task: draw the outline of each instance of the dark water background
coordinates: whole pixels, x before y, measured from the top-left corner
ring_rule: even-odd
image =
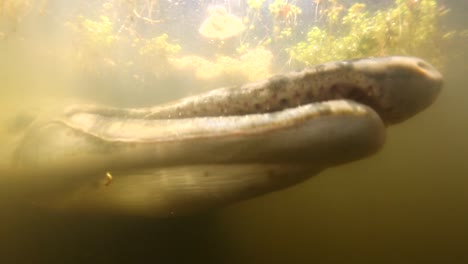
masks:
[[[383,150],[372,158],[329,170],[298,186],[235,205],[215,213],[176,219],[160,220],[140,217],[77,215],[26,208],[3,202],[0,214],[0,263],[468,263],[468,87],[468,57],[466,42],[451,42],[446,49],[447,54],[456,54],[443,71],[446,80],[445,89],[436,103],[429,109],[408,122],[389,129],[387,142]],[[3,49],[1,67],[2,118],[18,104],[33,104],[37,96],[45,91],[53,91],[55,97],[62,95],[48,85],[39,72],[37,76],[23,76],[11,66],[19,60],[28,61],[27,53],[22,57]],[[448,26],[461,29],[468,27],[468,1],[444,1],[453,11],[447,19]],[[30,67],[47,64],[47,60],[32,58]],[[22,83],[29,85],[37,81],[38,89],[20,88]],[[2,44],[2,48],[14,49],[14,45]],[[68,77],[57,76],[57,82]],[[49,66],[43,71],[55,71]],[[3,151],[9,148],[5,140]],[[14,85],[16,90],[6,90]]]

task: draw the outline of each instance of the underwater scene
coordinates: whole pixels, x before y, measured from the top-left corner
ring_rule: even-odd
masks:
[[[1,0],[0,11],[0,263],[398,263],[468,263],[468,90],[464,87],[468,80],[468,1],[449,0],[106,0],[84,1],[44,0]]]

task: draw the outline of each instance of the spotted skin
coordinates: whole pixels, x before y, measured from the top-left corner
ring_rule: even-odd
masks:
[[[96,106],[79,106],[69,111],[88,111],[103,115],[126,115],[134,118],[157,119],[166,119],[217,116],[242,115],[273,112],[302,105],[330,100],[349,99],[363,103],[373,108],[382,118],[387,123],[395,123],[403,121],[429,106],[436,98],[442,86],[442,77],[440,73],[426,62],[418,58],[408,57],[385,57],[381,58],[365,59],[326,63],[300,71],[279,75],[257,82],[214,90],[207,93],[186,98],[179,101],[151,108],[139,109],[120,109]]]
[[[68,107],[56,116],[37,121],[30,129],[17,149],[15,164],[34,176],[25,180],[40,182],[41,190],[33,192],[49,197],[47,204],[65,208],[143,214],[162,216],[184,214],[221,206],[285,188],[303,181],[327,168],[365,158],[380,150],[385,138],[385,126],[404,121],[431,105],[442,88],[442,75],[422,59],[410,57],[386,57],[325,63],[308,69],[275,76],[265,80],[234,87],[223,88],[163,105],[149,108],[127,109],[93,105],[76,105]],[[112,184],[108,184],[107,175],[112,175]]]

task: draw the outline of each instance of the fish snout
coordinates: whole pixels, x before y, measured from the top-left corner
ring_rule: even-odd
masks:
[[[433,66],[422,59],[410,57],[396,57],[387,65],[386,74],[383,75],[381,95],[382,105],[382,111],[381,115],[387,124],[392,124],[401,122],[407,120],[428,107],[434,103],[441,91],[443,86],[443,78],[441,73]]]

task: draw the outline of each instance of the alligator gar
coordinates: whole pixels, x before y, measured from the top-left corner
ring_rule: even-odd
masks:
[[[331,62],[294,72],[278,75],[265,80],[234,87],[222,88],[155,107],[131,109],[94,105],[73,105],[38,120],[28,130],[16,151],[15,166],[32,177],[26,177],[52,207],[155,215],[160,216],[186,214],[219,207],[289,187],[305,180],[327,168],[362,159],[377,152],[385,142],[385,127],[408,119],[432,104],[442,88],[442,76],[433,66],[417,57],[384,57]]]

